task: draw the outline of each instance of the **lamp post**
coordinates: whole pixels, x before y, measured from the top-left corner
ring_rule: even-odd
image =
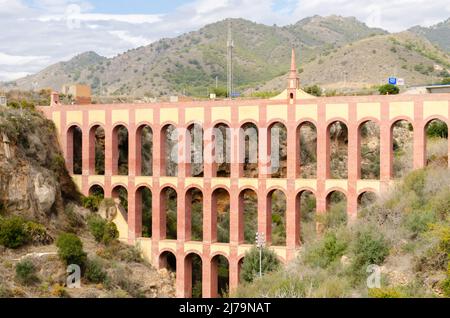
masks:
[[[262,251],[265,245],[265,234],[263,233],[256,233],[256,245],[259,250],[260,255],[259,266],[259,276],[262,277]]]

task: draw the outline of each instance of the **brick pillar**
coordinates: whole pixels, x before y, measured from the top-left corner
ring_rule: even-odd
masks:
[[[241,199],[239,195],[238,179],[232,179],[232,182],[230,192],[230,243],[237,246],[238,244],[243,243],[243,210],[241,207]]]
[[[348,180],[347,203],[347,210],[349,223],[355,220],[357,216],[357,210],[358,206],[357,201],[357,183],[360,178],[361,157],[360,154],[360,133],[358,124],[357,119],[357,104],[353,102],[349,104],[348,142]]]
[[[233,295],[237,290],[239,283],[239,264],[237,256],[237,248],[238,247],[234,248],[232,252],[232,256],[229,259],[229,289],[230,295]]]
[[[134,159],[134,163],[133,165],[130,157],[130,166],[133,166],[133,171],[135,176],[141,176],[142,174],[142,133],[144,126],[141,126],[135,130],[134,139],[134,151],[132,152],[132,156]]]
[[[192,256],[188,255],[185,259],[182,254],[177,256],[177,298],[192,298]]]
[[[82,176],[83,174],[82,181],[82,188],[81,190],[84,195],[87,196],[89,195],[89,186],[90,164],[91,161],[90,156],[91,153],[90,148],[90,136],[88,122],[88,112],[83,112],[83,116],[82,139]]]
[[[287,257],[287,261],[294,259],[296,250],[300,245],[300,230],[301,228],[300,213],[299,196],[296,195],[295,186],[295,180],[288,180],[288,186],[286,198],[287,202],[286,203],[286,237]]]
[[[73,167],[73,154],[74,150],[73,139],[73,128],[71,128],[67,130],[66,136],[65,155],[66,166],[69,173],[72,175],[74,174]]]
[[[382,102],[381,107],[380,135],[380,179],[382,183],[383,190],[386,190],[393,175],[393,151],[392,130],[391,123],[389,117],[389,102]]]
[[[90,175],[94,175],[96,174],[95,167],[95,156],[96,136],[96,128],[99,126],[95,126],[88,130],[87,129],[88,141],[86,149],[89,152],[88,157],[88,174]]]
[[[209,257],[203,257],[202,274],[202,292],[203,298],[212,298],[217,297],[217,265],[213,266],[212,261]],[[205,253],[204,251],[204,255],[208,255]]]
[[[128,198],[128,240],[130,244],[134,244],[136,238],[140,237],[142,233],[142,218],[141,209],[137,210],[136,194],[136,190],[133,182],[129,182],[127,190]]]
[[[415,170],[423,168],[426,166],[426,140],[424,123],[423,118],[423,101],[416,101],[414,105],[414,133],[413,148],[414,154],[413,163],[413,167]]]
[[[317,138],[317,183],[316,204],[316,208],[317,214],[322,214],[326,212],[326,181],[329,177],[330,162],[329,141],[328,128],[326,122],[326,107],[324,103],[319,103],[318,108]]]

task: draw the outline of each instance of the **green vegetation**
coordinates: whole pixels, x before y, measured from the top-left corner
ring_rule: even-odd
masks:
[[[62,233],[57,239],[56,244],[58,251],[58,255],[61,260],[67,265],[75,264],[81,267],[82,269],[85,268],[87,258],[87,254],[83,251],[83,244],[81,240],[75,234],[69,233]]]
[[[28,259],[25,259],[16,264],[16,279],[20,284],[25,285],[31,285],[39,281],[38,277],[36,275],[36,269],[32,261]]]
[[[248,282],[252,282],[255,278],[259,277],[260,263],[260,252],[258,248],[254,247],[247,252],[246,252],[242,266],[241,271],[241,277],[243,281]],[[280,267],[280,263],[277,256],[275,252],[267,248],[263,248],[262,253],[262,260],[261,265],[262,274],[270,273],[276,270]]]
[[[109,222],[105,220],[97,214],[91,214],[87,220],[88,227],[91,233],[95,239],[98,243],[108,244],[115,240],[119,237],[119,233],[116,226],[113,222]]]
[[[400,90],[398,87],[398,86],[390,84],[387,84],[380,86],[379,91],[380,95],[392,95],[399,94]]]
[[[323,90],[317,85],[312,85],[314,86],[309,86],[305,88],[305,92],[314,96],[320,97],[321,95],[322,97]]]
[[[84,273],[84,277],[90,282],[96,284],[106,283],[108,278],[107,272],[103,270],[103,266],[101,261],[98,258],[88,259],[86,266],[85,272]]]
[[[12,217],[4,219],[0,219],[0,244],[8,248],[16,249],[28,243],[30,239],[29,235],[25,229],[25,221],[20,217],[14,216],[16,217]]]
[[[437,296],[436,292],[449,297],[450,273],[449,267],[450,253],[450,191],[447,186],[450,181],[450,172],[445,168],[434,167],[416,171],[409,174],[386,196],[361,210],[358,219],[349,225],[342,224],[324,228],[321,237],[317,239],[312,238],[305,241],[299,256],[290,266],[267,274],[262,278],[242,285],[237,292],[237,296],[244,297],[363,297],[386,298],[411,297],[428,297]],[[382,271],[380,288],[368,289],[366,282],[368,275],[367,270],[369,265],[381,265],[386,269]],[[431,286],[428,282],[431,277],[440,277],[438,284]],[[407,281],[400,283],[399,277],[407,277]]]

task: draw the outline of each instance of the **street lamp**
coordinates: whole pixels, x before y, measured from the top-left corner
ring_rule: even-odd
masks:
[[[262,251],[265,245],[265,234],[263,233],[258,233],[260,232],[256,233],[256,245],[259,250],[260,254],[259,267],[259,276],[262,277]]]

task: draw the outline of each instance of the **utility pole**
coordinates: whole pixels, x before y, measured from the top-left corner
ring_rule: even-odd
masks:
[[[233,54],[234,42],[232,38],[232,31],[231,20],[229,20],[228,23],[228,30],[227,51],[227,90],[228,98],[232,100],[233,92]]]
[[[259,276],[262,277],[262,251],[265,245],[265,234],[263,233],[256,233],[256,245],[259,250]]]

